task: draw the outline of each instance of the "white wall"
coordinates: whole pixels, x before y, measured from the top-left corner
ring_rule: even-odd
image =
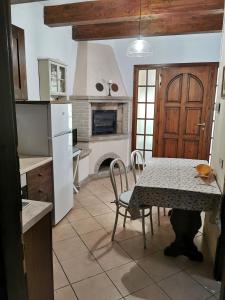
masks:
[[[165,36],[145,38],[151,43],[153,50],[153,55],[146,58],[131,58],[126,56],[126,51],[129,44],[134,39],[127,39],[103,41],[99,41],[99,43],[109,44],[113,47],[124,82],[129,97],[133,95],[133,66],[136,64],[157,64],[199,62],[218,62],[220,57],[220,53],[221,33],[212,33],[210,34],[199,34],[187,35]]]
[[[217,176],[217,179],[220,186],[221,190],[225,192],[224,190],[225,172],[225,99],[221,99],[221,89],[223,73],[223,68],[225,65],[225,32],[223,31],[222,41],[221,46],[221,57],[219,70],[218,81],[218,86],[217,97],[216,102],[221,105],[220,113],[216,113],[215,119],[214,140],[212,152],[212,165]],[[223,160],[224,164],[223,168],[222,169],[220,161]],[[225,28],[225,21],[224,23],[224,30]]]
[[[220,64],[218,78],[218,84],[216,102],[221,104],[221,108],[220,113],[216,113],[215,118],[214,140],[213,144],[212,155],[212,166],[217,177],[217,181],[222,191],[224,192],[225,165],[221,168],[220,160],[224,160],[225,164],[225,135],[224,131],[225,127],[225,99],[221,99],[221,94],[222,72],[223,68],[225,65],[225,34],[224,30],[225,26],[224,22],[221,43],[221,51],[219,60]],[[217,240],[220,234],[220,229],[217,225],[210,223],[211,215],[209,211],[206,215],[204,229],[204,233],[207,238],[208,248],[209,246],[209,252],[212,259],[214,261],[216,250],[217,244]]]
[[[39,91],[38,63],[36,58],[47,57],[61,60],[68,65],[68,95],[71,95],[73,92],[74,76],[76,56],[76,43],[72,39],[72,31],[71,27],[50,28],[50,27],[44,25],[43,16],[43,4],[39,3],[26,4],[12,5],[12,24],[19,26],[25,30],[26,61],[27,69],[28,99],[31,100],[40,100]]]

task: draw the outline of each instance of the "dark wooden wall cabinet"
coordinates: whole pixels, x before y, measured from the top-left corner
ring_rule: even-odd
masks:
[[[18,100],[26,100],[28,99],[27,90],[27,84],[26,67],[25,46],[25,39],[24,30],[14,25],[12,25],[12,49],[13,71],[14,89],[15,95],[15,99]]]
[[[27,177],[28,199],[30,200],[42,201],[47,202],[53,202],[53,171],[52,162],[51,162],[27,172]]]

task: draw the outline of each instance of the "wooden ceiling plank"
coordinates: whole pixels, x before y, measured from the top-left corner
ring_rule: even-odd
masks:
[[[46,25],[55,27],[60,26],[80,25],[91,24],[108,23],[126,21],[134,21],[138,20],[140,13],[140,0],[101,0],[97,1],[90,1],[66,4],[51,6],[44,6],[44,21]],[[193,1],[187,0],[142,0],[142,16],[148,18],[154,15],[174,14],[175,13],[190,12],[211,11],[217,14],[222,12],[224,8],[224,0],[197,0]]]
[[[140,0],[103,0],[99,1],[92,1],[61,5],[53,6],[48,6],[44,7],[44,21],[46,25],[53,26],[59,26],[72,25],[104,23],[112,22],[113,19],[116,22],[122,19],[126,21],[135,18],[137,19],[140,10],[139,7]]]
[[[222,30],[223,20],[223,13],[215,15],[215,14],[201,15],[195,14],[193,15],[189,14],[174,15],[169,17],[167,16],[163,18],[157,18],[150,20],[145,20],[141,22],[141,32],[143,36],[152,36],[167,35],[184,34],[197,33],[214,32],[218,32]],[[139,21],[131,21],[129,22],[112,23],[102,24],[83,25],[73,26],[73,39],[78,41],[112,39],[119,38],[135,37],[139,35]]]

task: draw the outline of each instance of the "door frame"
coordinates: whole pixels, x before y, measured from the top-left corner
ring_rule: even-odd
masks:
[[[136,147],[136,141],[137,121],[136,123],[137,115],[137,109],[138,87],[138,74],[139,70],[148,69],[157,69],[156,84],[156,90],[155,99],[161,96],[160,93],[160,89],[158,88],[159,84],[159,74],[160,69],[164,68],[177,67],[185,67],[206,66],[210,66],[219,67],[219,62],[197,62],[195,63],[182,63],[160,64],[142,64],[134,65],[133,82],[133,96],[132,127],[132,140],[131,138],[132,152]],[[160,107],[160,101],[155,101],[155,116],[154,123],[153,140],[153,144],[152,155],[157,157],[157,151],[156,151],[158,143],[158,137],[160,121],[159,117]],[[210,145],[211,135],[207,139],[207,146],[210,151]],[[215,86],[213,93],[216,94],[217,81]],[[211,80],[215,81],[217,80],[217,76],[214,76]],[[210,118],[212,119],[214,111],[212,109]],[[207,90],[207,96],[209,91]]]
[[[0,285],[0,298],[4,300],[15,300],[13,299],[23,300],[27,300],[27,293],[23,261],[22,233],[21,218],[22,207],[20,182],[19,161],[17,150],[17,136],[15,110],[15,101],[13,81],[13,72],[11,50],[11,41],[12,41],[10,9],[10,1],[6,0],[0,1],[0,69],[0,103],[1,119],[0,134],[1,138],[0,147],[1,151],[0,164],[1,177],[0,186],[0,261],[1,268]]]

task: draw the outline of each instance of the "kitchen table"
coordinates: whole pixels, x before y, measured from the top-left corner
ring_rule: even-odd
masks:
[[[172,208],[170,219],[176,237],[174,242],[164,250],[165,255],[172,256],[184,255],[188,257],[192,260],[202,261],[204,256],[198,250],[194,244],[193,240],[201,225],[201,211],[218,211],[221,200],[221,192],[215,179],[209,182],[198,177],[196,177],[197,173],[195,166],[201,163],[207,164],[207,161],[186,159],[162,158],[152,158],[140,176],[134,188],[129,206],[129,210],[132,219],[139,218],[140,206],[156,206],[168,208]]]

